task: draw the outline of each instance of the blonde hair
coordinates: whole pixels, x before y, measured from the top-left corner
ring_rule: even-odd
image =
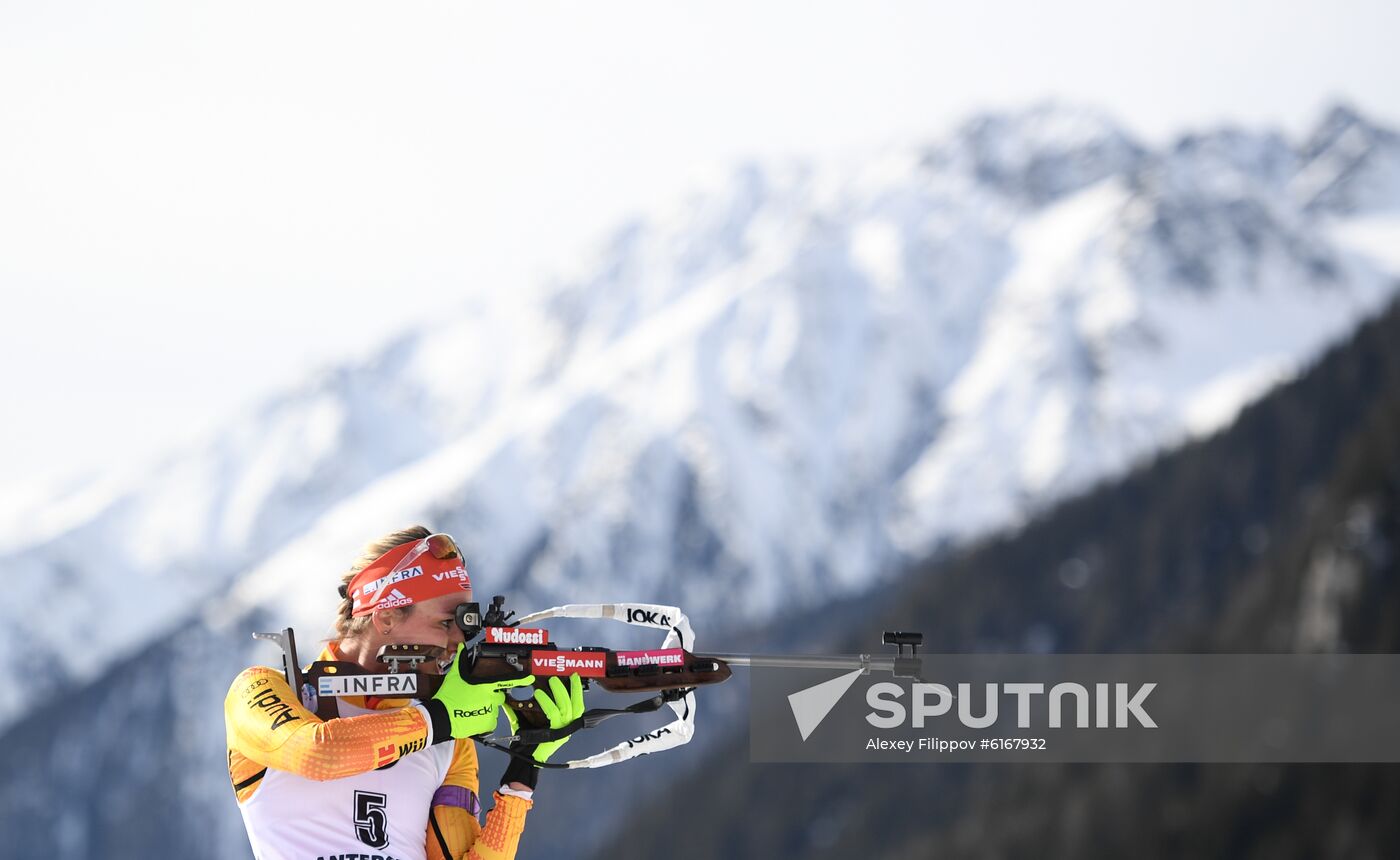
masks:
[[[341,580],[340,593],[342,597],[335,622],[336,640],[358,635],[370,623],[370,615],[352,616],[354,602],[348,595],[349,584],[356,575],[382,555],[397,546],[428,537],[433,533],[424,526],[415,525],[385,535],[367,544],[361,554]],[[407,615],[413,607],[409,605],[400,608]]]

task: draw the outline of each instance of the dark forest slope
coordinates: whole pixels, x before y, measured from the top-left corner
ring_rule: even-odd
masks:
[[[871,631],[897,628],[925,630],[930,652],[967,651],[1400,651],[1400,307],[1395,305],[1301,375],[1244,411],[1228,430],[1159,457],[1118,481],[1062,505],[1018,531],[988,541],[958,556],[912,570],[864,615],[830,612],[823,617],[851,619],[825,643],[834,650],[878,650]],[[1400,857],[1400,766],[1127,765],[783,766],[748,764],[745,738],[738,737],[637,816],[603,856],[742,857],[1080,857],[1085,856]]]

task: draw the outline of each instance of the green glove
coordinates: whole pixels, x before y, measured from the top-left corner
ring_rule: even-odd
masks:
[[[459,645],[457,658],[447,671],[440,689],[424,706],[428,711],[433,725],[434,743],[453,738],[464,738],[494,732],[498,719],[498,713],[505,699],[505,690],[514,687],[532,685],[535,680],[533,675],[511,680],[472,683],[462,677],[463,667],[461,657],[464,646]]]
[[[556,729],[565,727],[584,714],[582,681],[577,673],[570,677],[568,691],[558,676],[550,676],[549,681],[550,695],[539,689],[534,692],[534,698],[549,721],[549,728]],[[537,745],[533,750],[533,759],[542,763],[570,739],[571,735],[557,740]],[[518,721],[513,711],[507,708],[506,712],[513,733],[518,732]],[[520,745],[522,752],[529,748],[525,745]]]

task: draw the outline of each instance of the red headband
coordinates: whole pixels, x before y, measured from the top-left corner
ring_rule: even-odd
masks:
[[[353,601],[352,616],[364,616],[376,610],[410,605],[447,594],[470,591],[470,580],[456,543],[449,535],[437,534],[392,548],[354,576],[348,586],[347,596]]]

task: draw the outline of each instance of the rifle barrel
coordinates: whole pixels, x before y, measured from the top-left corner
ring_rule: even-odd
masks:
[[[718,659],[734,666],[770,668],[851,669],[861,669],[865,671],[894,671],[894,657],[865,655],[788,655],[708,653],[694,655],[700,658]]]

